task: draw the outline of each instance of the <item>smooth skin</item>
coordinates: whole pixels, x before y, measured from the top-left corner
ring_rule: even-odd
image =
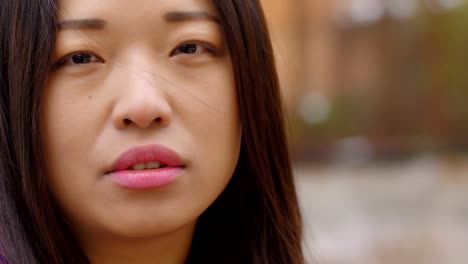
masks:
[[[92,263],[184,263],[189,251],[197,218],[210,206],[225,188],[233,174],[239,156],[241,133],[234,79],[229,51],[214,7],[209,0],[61,0],[60,5],[59,27],[54,57],[55,66],[47,83],[43,99],[41,130],[48,177],[51,190],[80,244]],[[170,185],[152,189],[136,190],[123,188],[110,180],[107,173],[113,162],[123,153],[132,147],[160,144],[178,152],[186,168]]]

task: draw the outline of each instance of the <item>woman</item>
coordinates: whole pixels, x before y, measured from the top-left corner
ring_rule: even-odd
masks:
[[[277,77],[269,38],[260,4],[255,0],[160,0],[140,0],[136,6],[129,1],[53,0],[22,1],[8,0],[0,2],[0,81],[1,87],[0,204],[0,255],[12,263],[303,263],[301,247],[301,222],[285,139]]]

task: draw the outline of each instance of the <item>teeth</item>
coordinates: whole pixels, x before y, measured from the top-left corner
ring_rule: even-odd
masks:
[[[146,169],[146,163],[140,163],[136,164],[133,166],[132,167],[133,170],[142,170]]]
[[[158,162],[150,162],[146,163],[146,168],[149,169],[155,169],[159,168],[161,164]]]
[[[148,162],[144,163],[139,163],[134,165],[129,169],[133,170],[137,170],[154,169],[158,169],[158,168],[166,166],[167,165],[157,162]]]

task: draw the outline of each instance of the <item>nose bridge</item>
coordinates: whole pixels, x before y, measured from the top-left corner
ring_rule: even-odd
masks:
[[[151,74],[146,68],[134,66],[128,69],[128,77],[125,93],[129,96],[143,97],[139,99],[151,99],[151,97],[155,96],[162,93],[161,88],[162,90],[161,84],[157,84],[156,77],[155,79],[156,74]]]
[[[153,55],[150,51],[145,52],[147,49],[143,47],[134,47],[129,49],[128,54],[123,62],[120,63],[124,65],[124,67],[127,71],[128,76],[128,80],[130,84],[129,88],[148,88],[148,86],[155,86],[155,78],[158,73],[158,66],[153,57]]]
[[[163,79],[157,77],[156,67],[149,67],[149,63],[144,63],[146,60],[139,59],[122,63],[119,71],[115,73],[117,78],[116,83],[119,87],[119,97],[114,110],[114,123],[121,127],[133,124],[144,129],[154,123],[165,124],[169,122],[171,114],[171,108],[166,96]]]

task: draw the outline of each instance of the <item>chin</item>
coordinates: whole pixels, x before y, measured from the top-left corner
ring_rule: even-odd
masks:
[[[170,213],[163,210],[140,210],[136,213],[130,211],[124,214],[117,214],[106,218],[100,225],[105,233],[109,233],[114,236],[132,239],[159,236],[163,236],[184,229],[194,227],[199,214],[185,210],[185,213],[180,213],[176,210],[172,209]]]

